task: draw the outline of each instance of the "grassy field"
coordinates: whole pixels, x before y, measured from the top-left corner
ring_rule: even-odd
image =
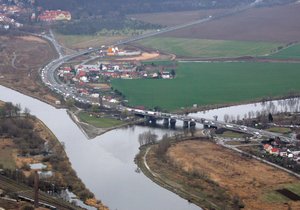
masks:
[[[268,56],[269,58],[284,59],[300,59],[300,44],[296,44],[294,45],[293,45],[276,53],[269,56]]]
[[[291,133],[291,129],[290,128],[280,127],[272,127],[266,130],[272,132],[280,133],[284,134]]]
[[[143,105],[149,108],[157,106],[169,110],[174,110],[183,107],[190,107],[194,104],[202,105],[219,104],[239,102],[245,102],[266,97],[273,97],[287,94],[291,91],[300,91],[300,85],[299,81],[300,71],[300,64],[272,63],[250,63],[242,62],[240,63],[179,63],[176,73],[176,78],[172,80],[155,80],[151,79],[129,80],[112,80],[113,87],[123,93],[131,106]]]
[[[271,191],[262,196],[263,200],[264,200],[268,202],[288,202],[289,200],[288,198],[281,194],[275,191]],[[297,183],[285,184],[276,188],[280,189],[284,189],[283,188],[287,189],[296,194],[300,196],[300,184],[299,182],[295,182]]]
[[[92,125],[96,127],[104,128],[108,128],[121,125],[123,122],[119,120],[108,118],[99,118],[92,116],[85,112],[80,112],[78,116],[79,116],[80,120],[87,123]]]
[[[163,37],[157,38],[151,38],[137,42],[140,44],[148,47],[157,49],[180,56],[191,57],[228,57],[251,56],[255,56],[268,54],[282,44],[278,43],[258,42],[235,41],[215,40],[195,39],[177,38]]]
[[[246,135],[245,134],[232,131],[225,131],[224,133],[220,135],[221,137],[226,138],[242,138]]]

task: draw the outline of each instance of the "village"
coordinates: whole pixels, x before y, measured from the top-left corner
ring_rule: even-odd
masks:
[[[71,14],[69,11],[55,10],[45,10],[41,7],[35,7],[35,0],[16,0],[8,1],[0,0],[0,29],[8,30],[16,28],[21,28],[29,22],[33,23],[36,22],[48,23],[46,24],[53,23],[59,21],[71,21]]]
[[[160,66],[153,63],[146,63],[130,58],[135,58],[135,56],[140,56],[144,53],[138,50],[128,50],[118,49],[118,47],[108,47],[108,50],[100,50],[94,53],[94,60],[87,64],[84,62],[80,64],[69,64],[61,66],[56,73],[59,80],[63,83],[68,85],[72,89],[72,93],[87,97],[98,105],[99,99],[113,103],[119,103],[122,99],[122,94],[116,90],[112,91],[110,84],[111,79],[172,79],[176,76],[174,66]],[[69,95],[65,95],[65,99],[69,97]]]

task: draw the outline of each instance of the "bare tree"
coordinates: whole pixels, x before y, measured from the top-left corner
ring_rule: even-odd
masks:
[[[152,144],[156,143],[158,136],[154,133],[149,130],[150,131],[143,132],[145,133],[139,134],[138,140],[140,145],[140,146],[148,144]]]
[[[31,111],[30,110],[29,108],[25,107],[24,109],[24,113],[27,118],[29,116]]]
[[[224,121],[227,123],[229,119],[229,115],[227,114],[225,114],[224,117]]]

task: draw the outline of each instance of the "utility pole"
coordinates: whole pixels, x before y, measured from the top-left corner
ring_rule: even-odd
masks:
[[[37,171],[35,171],[34,182],[34,208],[38,208],[39,206],[38,190],[39,186],[39,176]]]

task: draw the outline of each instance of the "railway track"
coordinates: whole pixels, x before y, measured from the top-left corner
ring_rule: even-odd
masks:
[[[34,197],[34,189],[21,183],[19,183],[2,175],[0,175],[0,185],[2,189],[11,193],[15,193],[19,196],[28,197],[26,198],[33,199]],[[55,207],[60,210],[80,210],[83,208],[77,207],[61,199],[53,197],[45,193],[40,191],[39,194],[39,201],[50,205]]]

